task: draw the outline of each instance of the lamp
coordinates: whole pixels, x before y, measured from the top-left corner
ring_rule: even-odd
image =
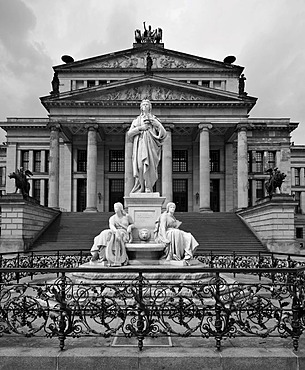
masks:
[[[198,204],[200,196],[198,192],[195,194],[196,204]]]

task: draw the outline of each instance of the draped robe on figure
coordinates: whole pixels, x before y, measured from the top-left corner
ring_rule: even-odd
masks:
[[[189,259],[193,258],[194,251],[199,244],[198,243],[191,233],[183,231],[178,228],[182,222],[177,221],[175,217],[164,211],[157,222],[155,233],[155,239],[156,241],[165,245],[165,255],[167,259],[174,259],[176,260]]]
[[[128,133],[130,137],[134,136],[132,161],[133,167],[133,176],[136,178],[135,183],[131,193],[141,192],[141,185],[139,179],[140,171],[143,171],[143,178],[147,187],[152,191],[152,189],[158,178],[157,169],[160,160],[162,143],[167,134],[166,131],[159,120],[151,114],[149,118],[156,121],[161,124],[155,127],[152,124],[150,129],[145,131],[139,131],[138,127],[145,125],[144,120],[144,115],[140,115],[133,121]]]
[[[100,259],[103,260],[107,260],[110,265],[119,265],[128,263],[128,258],[125,246],[126,243],[131,242],[132,236],[127,231],[128,226],[133,222],[128,214],[125,214],[121,219],[114,215],[110,217],[109,222],[109,229],[104,230],[98,235],[94,238],[94,242],[92,247],[91,252],[99,251]],[[117,239],[116,235],[117,231],[120,235],[120,240]]]

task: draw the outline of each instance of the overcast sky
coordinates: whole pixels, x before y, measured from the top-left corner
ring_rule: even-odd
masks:
[[[237,64],[245,67],[246,87],[248,94],[259,99],[250,117],[284,117],[300,123],[292,138],[295,144],[305,144],[305,0],[92,0],[0,0],[0,120],[4,120],[8,117],[47,117],[47,113],[40,103],[39,97],[48,95],[51,89],[51,81],[53,74],[52,66],[61,64],[61,55],[67,54],[78,60],[124,49],[131,48],[134,40],[134,30],[138,28],[142,29],[142,21],[151,24],[153,29],[159,27],[163,28],[163,41],[166,48],[221,61],[228,55],[235,55]],[[0,136],[0,140],[4,141],[4,136]]]

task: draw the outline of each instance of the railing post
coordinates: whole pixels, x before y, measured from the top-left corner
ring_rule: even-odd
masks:
[[[20,266],[20,254],[21,253],[17,252],[17,267],[19,270]],[[17,271],[16,274],[16,282],[19,283],[20,275],[19,271]]]
[[[3,257],[1,253],[0,255],[0,268],[2,268],[3,264]],[[0,275],[0,284],[5,280],[2,278],[2,274],[5,274],[1,272]]]
[[[143,332],[144,328],[143,311],[143,273],[139,272],[138,297],[139,301],[138,304],[138,312],[137,329],[138,347],[141,352],[143,348],[144,333],[143,335]]]
[[[216,341],[216,346],[217,350],[220,350],[221,346],[221,341],[222,337],[221,332],[222,325],[221,316],[221,306],[219,302],[220,298],[220,277],[218,272],[216,273],[215,292],[216,301],[215,304],[215,325],[216,333],[215,337]]]
[[[297,278],[297,274],[294,274],[293,291],[292,312],[292,322],[291,324],[292,328],[292,332],[293,346],[295,351],[299,350],[298,349],[299,342],[299,338],[301,334],[300,315],[300,311],[301,309],[300,304],[300,300],[298,296],[299,293],[300,295],[300,289],[303,289],[299,287],[300,282]]]
[[[66,288],[66,279],[65,272],[61,272],[61,281],[59,285],[60,289],[60,310],[59,329],[59,333],[60,349],[63,350],[65,345],[66,333],[65,335],[66,322],[66,318],[65,320],[66,314],[66,296],[65,292]]]

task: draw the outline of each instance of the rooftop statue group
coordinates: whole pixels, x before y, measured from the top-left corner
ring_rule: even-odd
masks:
[[[132,123],[128,133],[129,137],[133,139],[133,150],[132,155],[133,175],[135,179],[134,187],[132,188],[131,193],[152,193],[154,185],[158,178],[157,170],[161,154],[161,149],[163,142],[166,137],[166,131],[158,118],[152,114],[152,107],[151,103],[148,99],[144,99],[141,103],[140,108],[141,113]],[[134,223],[131,217],[125,212],[121,203],[115,203],[114,208],[115,214],[109,218],[109,229],[104,230],[94,238],[94,242],[91,249],[92,261],[99,261],[104,262],[111,266],[119,266],[128,264],[128,258],[126,250],[126,243],[132,242],[132,231],[134,227]],[[179,229],[181,223],[175,218],[174,213],[176,207],[174,203],[170,202],[166,205],[166,209],[156,222],[156,227],[154,232],[155,242],[164,245],[164,253],[163,258],[168,261],[173,260],[181,260],[188,261],[193,258],[193,255],[198,243],[192,235]]]
[[[148,26],[148,30],[146,27],[145,22],[143,22],[144,27],[144,31],[142,34],[140,29],[136,29],[135,32],[135,39],[136,43],[160,43],[162,40],[162,29],[160,28],[154,29],[153,31],[151,25]]]

